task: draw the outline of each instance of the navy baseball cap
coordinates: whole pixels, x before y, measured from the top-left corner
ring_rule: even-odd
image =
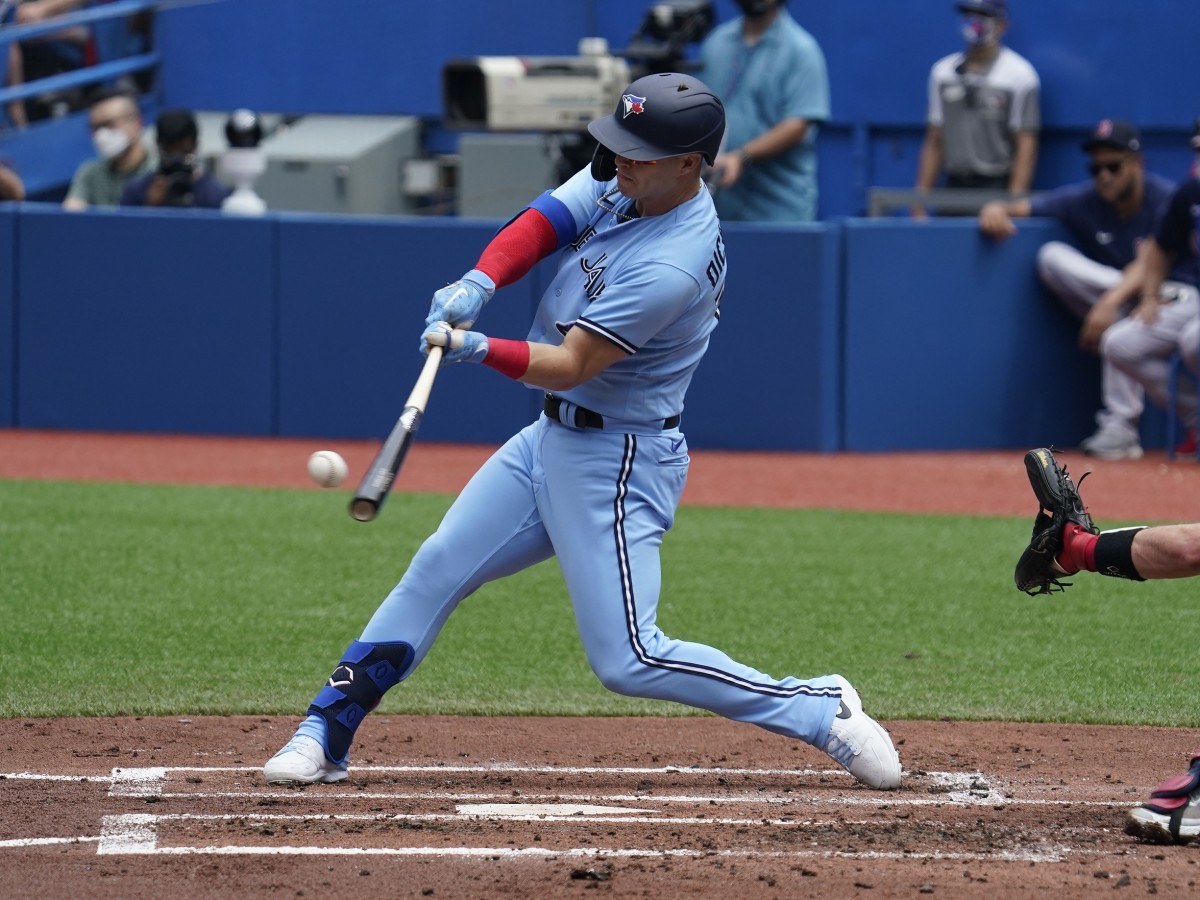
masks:
[[[971,13],[996,18],[1008,19],[1008,0],[963,0],[956,4],[956,9],[960,12],[969,14]]]
[[[1121,120],[1103,119],[1096,126],[1089,138],[1083,142],[1082,147],[1085,152],[1090,152],[1100,147],[1131,152],[1140,152],[1142,145],[1140,131],[1130,123]]]

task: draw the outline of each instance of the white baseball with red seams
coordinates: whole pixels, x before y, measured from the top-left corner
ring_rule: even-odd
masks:
[[[312,453],[308,461],[308,472],[315,482],[322,487],[329,488],[336,487],[342,483],[348,474],[348,467],[343,457],[335,451],[323,450]]]

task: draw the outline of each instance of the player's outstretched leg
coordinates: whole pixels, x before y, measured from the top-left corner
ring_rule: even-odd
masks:
[[[1153,791],[1148,802],[1130,811],[1125,828],[1126,833],[1152,843],[1189,843],[1200,839],[1200,753],[1192,758],[1188,773],[1165,780]]]
[[[377,706],[384,693],[398,682],[411,666],[414,656],[413,648],[405,643],[369,643],[356,640],[351,643],[326,684],[314,699],[295,735],[264,766],[264,778],[270,784],[304,784],[336,782],[347,778],[349,751],[356,729],[368,713]]]
[[[832,724],[828,738],[822,749],[861,782],[875,789],[889,790],[898,788],[901,778],[901,767],[898,754],[888,733],[882,726],[863,711],[861,699],[857,691],[842,676],[834,676],[842,690],[841,704]]]

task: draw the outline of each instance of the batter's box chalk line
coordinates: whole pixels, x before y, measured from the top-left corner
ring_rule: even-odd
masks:
[[[791,816],[776,818],[750,817],[671,816],[666,808],[683,803],[729,804],[732,811],[740,803],[839,803],[845,805],[881,804],[890,806],[1007,804],[1090,805],[1088,800],[1024,800],[1004,796],[981,772],[909,772],[908,784],[918,784],[918,792],[906,796],[858,791],[831,797],[826,789],[810,797],[792,790],[786,798],[750,797],[723,789],[711,795],[696,790],[688,795],[600,794],[522,794],[518,804],[511,794],[411,792],[341,792],[325,785],[313,792],[289,791],[279,795],[260,790],[257,784],[242,791],[167,793],[171,776],[185,773],[200,776],[222,773],[259,776],[259,767],[170,767],[114,768],[107,777],[26,773],[0,774],[0,778],[107,783],[111,798],[202,797],[261,798],[267,796],[287,796],[336,803],[346,798],[457,800],[455,813],[360,815],[319,814],[322,821],[388,821],[473,822],[496,820],[588,824],[647,823],[709,826],[826,828],[848,823],[843,815],[829,820]],[[259,823],[312,820],[314,815],[176,814],[130,814],[102,816],[100,834],[65,838],[26,838],[0,842],[0,849],[55,844],[96,843],[96,854],[362,855],[530,858],[773,856],[784,858],[913,858],[912,852],[879,850],[856,852],[815,849],[764,853],[760,849],[692,850],[684,849],[579,847],[554,850],[538,847],[463,847],[159,846],[159,828],[174,822]],[[487,766],[362,767],[358,770],[384,774],[427,773],[461,773],[606,774],[625,776],[653,774],[711,776],[849,776],[841,770],[741,769],[682,767],[551,767],[496,764]],[[1088,855],[1088,850],[1061,844],[1062,834],[1054,844],[1019,851],[943,852],[919,855],[930,859],[1056,861]],[[919,793],[922,782],[928,793]]]
[[[415,817],[379,816],[257,816],[250,818],[243,815],[209,816],[182,814],[164,815],[129,814],[104,817],[97,855],[219,855],[459,857],[501,859],[541,858],[546,859],[577,858],[743,858],[812,859],[816,858],[961,860],[965,861],[1058,862],[1102,852],[1058,844],[1050,848],[1013,851],[993,849],[984,852],[842,851],[826,850],[764,851],[759,848],[735,848],[722,850],[674,848],[610,848],[582,847],[555,849],[536,847],[442,847],[252,846],[180,846],[158,847],[157,842],[158,825],[175,821],[235,821],[248,827],[259,827],[284,820],[337,821],[390,820]],[[772,824],[761,820],[745,820],[758,825]],[[711,820],[695,820],[704,824],[713,824]],[[584,818],[582,825],[597,820]]]

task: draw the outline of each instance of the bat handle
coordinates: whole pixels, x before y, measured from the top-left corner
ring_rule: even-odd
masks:
[[[424,412],[428,402],[434,380],[440,365],[444,351],[443,347],[436,345],[430,345],[426,360],[405,404],[406,407],[412,407]]]

